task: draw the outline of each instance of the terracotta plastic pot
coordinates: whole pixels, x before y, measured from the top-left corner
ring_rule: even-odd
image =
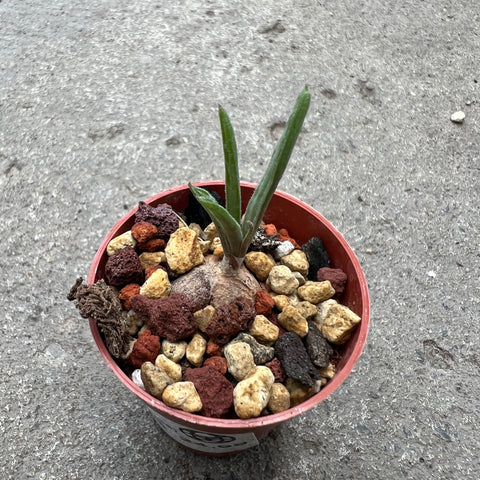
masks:
[[[317,405],[338,388],[350,373],[361,354],[367,335],[369,323],[369,298],[366,280],[356,256],[339,232],[324,218],[312,208],[290,195],[276,191],[264,219],[268,223],[273,223],[279,228],[287,228],[291,236],[302,245],[314,236],[321,238],[328,253],[333,268],[340,268],[349,276],[342,302],[361,317],[361,322],[348,342],[342,347],[340,360],[335,377],[317,394],[297,406],[280,413],[247,420],[210,418],[188,413],[168,407],[161,401],[153,397],[133,383],[117,364],[108,351],[95,323],[90,319],[90,326],[95,341],[104,360],[123,384],[149,407],[161,428],[172,438],[183,446],[198,453],[213,456],[231,455],[258,444],[258,440],[266,436],[272,428],[303,413]],[[106,248],[111,239],[128,230],[133,226],[136,207],[123,217],[106,236],[94,258],[88,280],[91,284],[104,277],[104,271],[107,258]],[[188,186],[184,185],[164,192],[150,198],[145,202],[154,206],[163,203],[168,203],[176,210],[182,212],[187,206],[189,191]],[[244,209],[255,188],[255,184],[241,183],[243,208]],[[212,181],[197,184],[216,191],[224,195],[224,182]]]

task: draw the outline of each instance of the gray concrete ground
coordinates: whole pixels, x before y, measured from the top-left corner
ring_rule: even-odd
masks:
[[[476,479],[480,477],[479,228],[480,70],[479,6],[477,0],[454,2],[433,0],[291,1],[186,0],[181,2],[109,0],[4,0],[0,2],[0,171],[3,253],[0,258],[2,301],[0,368],[0,477],[6,479],[251,479]],[[237,131],[243,180],[256,182],[298,92],[307,82],[314,97],[301,139],[280,187],[321,211],[345,236],[357,254],[368,279],[372,303],[371,330],[364,353],[349,379],[325,403],[277,429],[257,447],[228,460],[198,457],[177,447],[154,423],[144,408],[120,383],[101,360],[86,323],[64,296],[78,274],[86,275],[98,244],[117,218],[143,198],[186,181],[223,178],[223,169],[216,106],[220,101],[229,112]],[[449,116],[460,109],[467,115],[463,124],[452,123]]]

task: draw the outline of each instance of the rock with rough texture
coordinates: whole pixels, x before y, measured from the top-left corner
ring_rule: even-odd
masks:
[[[291,242],[287,240],[280,243],[273,252],[273,256],[276,260],[280,260],[285,256],[289,254],[294,250],[295,250],[295,247]]]
[[[193,383],[188,381],[181,382],[177,382],[166,387],[162,395],[162,399],[165,404],[173,408],[180,409],[186,412],[191,413],[199,412],[202,408],[202,403],[199,395]]]
[[[138,243],[137,248],[143,252],[150,253],[163,251],[165,248],[166,244],[165,240],[158,238],[154,238],[142,243]]]
[[[202,236],[203,240],[212,242],[214,239],[219,237],[218,231],[215,224],[212,222],[205,227]]]
[[[166,339],[162,340],[162,353],[169,359],[178,364],[184,356],[186,352],[187,342],[185,341],[172,342]]]
[[[169,204],[162,204],[155,207],[150,206],[144,202],[139,202],[138,209],[135,215],[135,224],[144,221],[153,224],[157,229],[158,236],[164,239],[168,238],[172,233],[176,231],[179,225],[179,219]]]
[[[323,380],[324,379],[330,380],[334,377],[336,372],[336,368],[334,364],[330,363],[325,367],[320,369],[319,373]]]
[[[254,305],[246,299],[238,298],[234,302],[216,308],[215,313],[205,329],[206,333],[217,343],[221,345],[227,344],[231,337],[235,335],[240,331],[248,329],[255,316]]]
[[[142,327],[143,323],[133,311],[129,311],[127,314],[125,324],[126,329],[129,335],[133,337],[137,334]]]
[[[338,303],[338,302],[333,301],[325,305],[322,304],[317,315],[314,320],[316,325],[320,328],[323,335],[328,341],[334,344],[343,344],[349,339],[355,328],[361,321],[361,317],[356,314],[347,307]]]
[[[237,384],[233,392],[235,413],[241,418],[245,419],[258,417],[267,405],[271,394],[271,388],[274,382],[274,376],[270,369],[264,366],[260,366],[255,368],[253,372],[246,378]]]
[[[140,334],[138,338],[134,343],[132,351],[127,359],[130,364],[136,368],[140,368],[144,362],[154,362],[161,349],[160,340],[158,336],[152,334],[149,330],[145,330]]]
[[[154,271],[140,288],[140,294],[146,297],[153,299],[157,299],[169,296],[171,290],[171,286],[167,272],[160,268]]]
[[[331,357],[333,353],[333,349],[323,335],[314,322],[309,322],[309,331],[305,338],[305,346],[310,359],[315,366],[323,368],[328,366]]]
[[[167,357],[163,354],[161,354],[156,357],[155,362],[155,366],[163,371],[171,378],[176,382],[181,381],[182,379],[182,369],[180,365]]]
[[[261,251],[265,253],[270,253],[274,251],[281,243],[276,233],[276,229],[273,225],[274,233],[270,234],[271,230],[268,225],[262,225],[257,229],[250,245],[250,249],[253,251]]]
[[[344,291],[347,280],[347,276],[343,270],[325,267],[318,270],[317,275],[317,281],[322,282],[328,280],[331,284],[335,292],[335,297],[339,297]]]
[[[109,285],[119,288],[131,283],[142,284],[144,276],[142,267],[138,255],[131,247],[128,246],[123,248],[117,253],[109,257],[105,266],[105,282]]]
[[[251,335],[244,332],[240,332],[231,343],[238,342],[243,342],[249,345],[256,365],[261,365],[272,360],[275,354],[274,348],[260,343]]]
[[[206,350],[207,340],[199,333],[195,333],[192,339],[188,344],[186,351],[186,357],[189,362],[194,366],[199,367],[203,362],[203,358]]]
[[[256,294],[255,299],[255,310],[257,314],[267,316],[271,314],[273,309],[275,305],[275,302],[272,297],[267,291],[263,290],[259,290]]]
[[[466,116],[464,112],[462,111],[457,111],[457,112],[452,113],[450,118],[452,122],[457,123],[463,123],[463,120],[464,122]]]
[[[282,265],[278,265],[273,267],[270,272],[266,282],[269,287],[276,293],[285,295],[289,295],[294,293],[298,287],[299,283],[292,271],[286,266]]]
[[[142,320],[147,324],[153,333],[172,342],[176,342],[183,339],[193,336],[197,329],[190,300],[185,295],[179,294],[172,294],[168,297],[157,299],[151,299],[140,295],[134,296],[131,302],[132,308],[139,317]]]
[[[250,347],[247,343],[239,341],[227,344],[223,349],[223,353],[227,361],[227,367],[230,374],[238,381],[242,380],[250,374],[256,367]]]
[[[133,236],[131,231],[128,231],[112,239],[107,246],[107,256],[111,256],[117,253],[122,249],[128,246],[135,249],[137,242]]]
[[[122,303],[123,307],[127,311],[131,309],[131,299],[136,295],[140,293],[140,285],[136,284],[129,284],[122,288],[119,294],[119,298]]]
[[[196,266],[202,264],[204,260],[204,257],[195,231],[187,227],[182,227],[172,233],[165,249],[166,259],[169,266],[176,274],[183,274],[188,272]]]
[[[208,226],[212,221],[210,217],[206,211],[201,205],[191,192],[189,192],[189,196],[188,205],[186,208],[184,213],[187,218],[189,222],[193,222],[199,224],[202,229]],[[223,199],[218,193],[207,188],[209,192],[216,200],[220,205],[225,206],[225,203]]]
[[[287,332],[275,343],[275,352],[283,367],[288,377],[298,381],[308,387],[312,387],[314,383],[312,379],[320,379],[320,375],[310,359],[301,338],[296,334],[291,332]]]
[[[317,306],[309,302],[305,301],[300,301],[302,302],[298,302],[295,306],[296,310],[305,318],[309,320],[316,316],[318,312]]]
[[[200,331],[206,332],[206,328],[209,323],[212,319],[215,313],[215,307],[209,305],[204,308],[195,312],[194,315],[197,326]]]
[[[305,337],[308,332],[308,324],[306,319],[295,307],[291,306],[286,306],[278,316],[278,321],[283,328],[288,331],[296,334],[301,337]]]
[[[308,241],[302,245],[301,249],[305,252],[309,265],[308,279],[313,281],[317,280],[316,275],[319,269],[325,267],[330,267],[330,262],[329,257],[321,239],[317,237],[313,237]]]
[[[287,388],[281,383],[274,383],[271,388],[270,398],[267,404],[267,408],[274,414],[287,410],[290,406],[290,394]]]
[[[259,342],[264,344],[271,345],[278,339],[279,331],[278,327],[271,322],[263,315],[256,315],[256,316],[248,332],[251,335]]]
[[[291,237],[287,229],[283,228],[279,228],[281,229],[278,229],[278,234],[279,240],[283,242],[288,241],[293,244],[295,248],[299,249],[300,247],[294,238]]]
[[[228,366],[227,362],[225,358],[220,356],[214,356],[208,358],[204,361],[203,366],[210,366],[218,371],[223,375],[227,374]]]
[[[203,367],[185,370],[184,379],[193,383],[195,386],[202,402],[202,407],[200,414],[206,416],[216,418],[220,418],[225,416],[229,413],[233,406],[233,386],[218,370],[211,366],[207,365]]]
[[[151,395],[158,399],[162,399],[162,395],[166,387],[174,383],[174,380],[170,377],[162,370],[157,367],[151,362],[144,362],[141,367],[141,378],[144,385],[146,391]]]
[[[267,279],[271,269],[275,266],[275,262],[271,256],[263,252],[256,251],[248,252],[245,258],[245,264],[250,271],[255,275],[258,280],[263,282]]]
[[[142,266],[144,270],[148,268],[158,266],[166,261],[166,257],[164,252],[155,251],[157,252],[144,252],[140,254],[139,259]]]
[[[291,253],[287,255],[282,257],[280,261],[283,265],[287,266],[292,272],[299,272],[302,276],[306,276],[308,274],[309,266],[307,258],[305,253],[302,250],[296,249],[291,252]]]
[[[285,385],[290,395],[290,403],[291,407],[294,407],[308,399],[315,394],[315,386],[307,386],[298,381],[291,378],[287,378]]]
[[[151,223],[143,221],[140,222],[136,223],[132,226],[131,233],[133,237],[139,244],[143,244],[157,236],[158,231],[157,227]]]
[[[300,298],[313,304],[317,304],[329,299],[336,293],[329,281],[319,282],[307,281],[304,285],[298,288],[298,295]]]
[[[273,360],[265,364],[272,372],[274,374],[275,382],[283,383],[285,381],[286,377],[286,373],[279,359],[275,357]]]

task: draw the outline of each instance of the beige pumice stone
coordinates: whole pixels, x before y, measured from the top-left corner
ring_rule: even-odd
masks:
[[[285,385],[290,395],[290,402],[291,408],[301,403],[309,398],[315,394],[315,386],[310,387],[306,386],[295,380],[291,378],[287,378]]]
[[[204,262],[204,257],[195,231],[187,227],[182,227],[175,231],[170,237],[165,249],[166,259],[169,266],[172,270],[179,274],[183,274]]]
[[[263,315],[257,315],[254,320],[248,332],[251,335],[260,343],[271,344],[275,342],[278,338],[279,333],[279,329],[276,325],[271,322]]]
[[[162,399],[162,395],[165,388],[169,385],[173,384],[174,380],[164,371],[160,369],[150,362],[144,362],[141,367],[141,378],[144,385],[146,391],[151,395],[158,399]]]
[[[140,294],[145,296],[149,298],[156,299],[165,297],[169,295],[171,290],[171,285],[167,273],[163,269],[159,269],[154,271],[151,275],[140,288]]]
[[[271,388],[270,397],[268,402],[267,407],[273,414],[278,413],[287,410],[290,406],[290,394],[287,388],[283,384],[279,383],[274,383]]]
[[[207,341],[200,333],[196,333],[188,344],[186,351],[186,357],[189,362],[193,365],[197,367],[201,366],[206,349]]]
[[[267,279],[271,269],[275,266],[275,262],[272,257],[263,252],[249,252],[245,257],[245,264],[250,271],[254,274],[259,281],[263,282]]]
[[[207,226],[204,230],[202,236],[203,240],[210,241],[212,241],[214,238],[219,236],[217,229],[214,223],[213,222]]]
[[[278,316],[278,321],[283,328],[288,331],[295,333],[301,337],[305,337],[308,332],[308,323],[306,319],[295,307],[291,306],[287,306]]]
[[[165,338],[162,342],[162,353],[169,359],[177,363],[183,358],[186,352],[187,345],[187,341],[171,342],[167,340]]]
[[[308,320],[312,319],[318,313],[318,309],[317,306],[309,302],[305,301],[300,301],[295,307],[300,314]]]
[[[166,387],[162,395],[162,399],[165,404],[173,408],[180,409],[186,412],[193,413],[200,411],[202,408],[202,403],[199,395],[193,383],[188,381],[186,382],[177,382]]]
[[[111,256],[117,253],[122,249],[128,246],[135,249],[137,242],[132,235],[131,231],[128,231],[116,237],[110,241],[107,247],[107,256]]]
[[[327,367],[322,368],[318,370],[320,375],[322,378],[331,379],[335,376],[336,371],[335,364],[334,366],[331,362]]]
[[[314,321],[320,329],[325,338],[333,344],[343,344],[349,339],[354,329],[361,322],[361,317],[356,314],[346,306],[342,305],[335,301],[319,307],[319,312],[315,318]]]
[[[235,413],[240,417],[244,419],[257,417],[261,414],[263,409],[267,406],[271,393],[271,388],[274,383],[274,376],[272,372],[268,367],[258,365],[250,375],[236,385],[233,392]]]
[[[298,294],[300,298],[313,304],[317,304],[331,298],[335,293],[330,281],[326,280],[328,281],[318,282],[308,281],[302,286],[298,288]]]
[[[281,264],[285,265],[293,272],[298,272],[305,277],[308,273],[309,267],[309,263],[307,259],[306,254],[302,250],[296,249],[289,254],[284,256],[280,259]]]
[[[164,354],[159,354],[155,361],[155,366],[161,370],[162,370],[171,378],[176,382],[181,381],[182,377],[182,370],[181,365],[167,358]]]
[[[293,273],[287,266],[283,265],[275,265],[271,270],[266,281],[267,285],[276,293],[286,295],[290,295],[294,293],[297,289],[299,285],[299,281],[295,277]]]
[[[227,361],[227,368],[230,373],[237,381],[241,381],[251,373],[253,372],[256,366],[250,346],[244,342],[234,342],[226,345],[223,349],[223,353]]]
[[[159,265],[166,262],[166,257],[164,252],[145,252],[141,254],[140,253],[139,258],[141,265],[144,270],[147,268]]]
[[[204,332],[207,326],[213,317],[215,313],[215,307],[209,305],[204,308],[195,312],[194,315],[195,321],[199,330]]]

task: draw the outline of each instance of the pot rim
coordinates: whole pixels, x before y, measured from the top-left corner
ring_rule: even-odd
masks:
[[[317,211],[302,201],[287,193],[277,190],[274,195],[281,197],[286,200],[305,210],[319,220],[330,231],[346,252],[353,266],[358,279],[361,291],[362,304],[361,321],[358,327],[358,336],[351,354],[341,370],[319,392],[300,404],[282,412],[250,419],[226,419],[207,417],[189,413],[169,407],[139,387],[126,375],[107,350],[97,326],[93,320],[89,320],[91,332],[102,357],[110,368],[124,385],[134,394],[155,410],[161,411],[164,415],[180,423],[193,424],[200,429],[204,428],[219,428],[236,432],[249,431],[253,428],[273,426],[295,417],[309,410],[324,400],[339,387],[347,378],[360,357],[368,334],[370,309],[368,288],[365,276],[356,255],[339,231]],[[97,269],[101,259],[105,253],[108,243],[116,236],[116,232],[127,222],[136,211],[138,207],[134,207],[129,211],[116,223],[105,237],[94,256],[88,278],[88,284],[96,281]],[[144,202],[149,204],[165,196],[190,190],[188,185],[184,184],[164,191],[149,198]],[[224,186],[224,180],[194,182],[196,186],[206,187]],[[255,189],[258,184],[246,182],[240,182],[242,187],[249,189]]]

